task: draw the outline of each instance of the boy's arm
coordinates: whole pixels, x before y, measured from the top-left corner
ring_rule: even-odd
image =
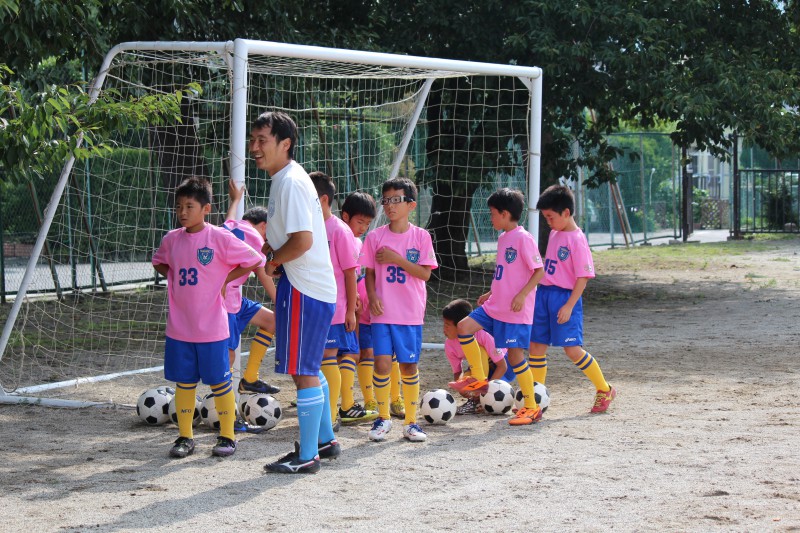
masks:
[[[274,302],[276,301],[276,289],[273,278],[271,276],[267,275],[264,267],[259,267],[255,269],[255,274],[256,276],[267,293],[270,299]]]
[[[366,268],[365,283],[370,305],[370,311],[372,315],[379,316],[383,314],[383,310],[382,303],[377,296],[375,288],[376,279],[375,274],[375,270],[371,268]]]
[[[168,277],[169,268],[169,264],[155,264],[157,265],[153,265],[155,270],[164,277]]]
[[[357,324],[356,311],[357,302],[359,299],[357,289],[357,281],[356,268],[353,268],[344,270],[345,285],[347,306],[344,325],[347,332],[351,332],[355,330]]]
[[[231,282],[251,272],[260,266],[261,261],[258,261],[250,266],[244,266],[240,265],[230,271],[224,283],[224,287],[228,285]]]
[[[477,304],[479,306],[481,306],[488,300],[492,293],[491,290],[486,293],[485,293],[478,297]]]
[[[557,316],[557,322],[560,324],[566,323],[570,319],[572,311],[575,305],[581,297],[588,283],[589,278],[581,277],[576,280],[575,286],[572,291],[568,300],[559,310]]]
[[[489,378],[489,380],[501,379],[507,371],[507,366],[505,357],[499,361],[494,362],[496,366],[495,370]]]
[[[383,264],[389,263],[398,265],[410,275],[427,282],[431,276],[432,267],[428,265],[420,265],[409,261],[401,255],[386,247],[378,249],[375,256],[376,262]]]
[[[286,243],[278,249],[273,249],[267,241],[264,245],[262,251],[266,256],[271,250],[273,253],[271,263],[279,264],[283,264],[298,258],[311,248],[313,244],[313,235],[311,231],[300,231],[289,234],[289,238]],[[271,274],[276,267],[271,264],[267,264],[267,274]]]
[[[511,306],[512,311],[519,312],[524,306],[525,300],[529,294],[538,284],[544,276],[544,269],[541,267],[536,269],[527,282],[516,296],[512,299]]]
[[[244,194],[244,183],[240,188],[232,178],[228,181],[229,205],[225,220],[238,220],[237,216],[238,206]]]

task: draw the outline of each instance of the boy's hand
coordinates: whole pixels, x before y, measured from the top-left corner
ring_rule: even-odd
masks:
[[[525,297],[521,294],[517,294],[512,300],[511,304],[511,308],[513,312],[517,312],[521,311],[524,306],[525,302]]]
[[[245,188],[243,183],[241,188],[231,177],[228,182],[228,192],[230,200],[234,202],[238,202],[243,197]]]
[[[491,295],[491,291],[480,296],[477,301],[477,305],[480,306],[484,304],[489,298]]]
[[[355,312],[351,313],[346,313],[344,325],[347,332],[351,332],[355,330],[357,323],[356,316]]]
[[[559,310],[557,316],[557,324],[563,324],[569,321],[574,306],[567,305],[563,305]]]
[[[362,301],[360,297],[356,299],[356,303],[355,310],[356,315],[360,314],[362,311]]]
[[[380,264],[388,264],[386,263],[398,264],[398,260],[404,259],[396,252],[389,248],[384,246],[379,249],[376,253],[375,257],[376,261]]]
[[[370,299],[370,309],[372,316],[379,316],[383,314],[383,309],[382,302],[379,298],[375,297],[376,298]]]

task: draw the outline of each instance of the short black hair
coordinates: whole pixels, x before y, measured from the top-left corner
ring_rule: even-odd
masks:
[[[182,181],[175,190],[175,196],[176,200],[181,197],[195,200],[203,206],[212,203],[213,200],[211,183],[205,178],[198,176],[190,176]]]
[[[266,127],[270,127],[271,133],[276,137],[277,143],[285,139],[290,139],[290,144],[288,152],[288,158],[294,159],[294,150],[298,137],[298,131],[297,126],[293,119],[286,113],[278,111],[272,111],[268,112],[264,112],[255,119],[252,124],[252,129],[261,129]]]
[[[371,218],[375,218],[377,214],[377,209],[375,199],[369,194],[361,191],[357,191],[348,195],[341,206],[341,213],[347,213],[350,218],[359,215],[365,216]]]
[[[384,193],[390,190],[402,190],[404,195],[409,198],[412,198],[415,202],[417,199],[417,187],[410,179],[403,177],[398,177],[388,180],[383,183],[381,192]]]
[[[242,220],[249,222],[254,225],[256,225],[262,222],[267,222],[268,218],[268,209],[260,206],[254,206],[246,211],[242,216]]]
[[[551,210],[561,215],[568,208],[571,216],[575,214],[575,199],[573,193],[568,187],[561,185],[552,185],[542,192],[537,202],[536,207],[537,210]]]
[[[335,198],[335,185],[331,177],[320,171],[314,171],[309,174],[310,177],[319,197],[326,195],[328,198],[328,205],[333,205]]]
[[[525,206],[525,198],[522,192],[516,189],[502,188],[491,194],[487,200],[487,205],[501,211],[506,211],[510,213],[511,219],[516,222],[520,220]]]
[[[447,304],[442,310],[442,318],[457,324],[471,313],[473,309],[471,304],[466,299],[456,299]]]

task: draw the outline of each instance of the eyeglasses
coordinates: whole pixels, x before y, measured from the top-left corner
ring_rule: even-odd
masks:
[[[413,198],[405,196],[394,196],[390,197],[383,197],[379,200],[381,205],[393,204],[397,204],[403,202],[416,202]]]

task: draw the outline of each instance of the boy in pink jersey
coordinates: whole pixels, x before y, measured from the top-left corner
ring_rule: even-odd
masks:
[[[460,383],[467,383],[465,378],[472,375],[471,369],[463,371],[462,364],[467,359],[458,341],[457,324],[474,310],[468,300],[458,299],[452,301],[442,309],[443,327],[443,332],[445,336],[445,355],[450,363],[454,376],[454,381],[448,384],[452,387],[456,386]],[[475,337],[481,350],[481,361],[484,373],[489,376],[489,380],[501,379],[511,383],[514,379],[514,375],[507,363],[507,349],[496,348],[494,338],[484,330],[480,330],[475,333]],[[482,412],[482,407],[479,402],[476,393],[461,393],[468,398],[465,403],[458,407],[456,414],[462,415]]]
[[[155,270],[167,278],[169,307],[166,331],[164,371],[166,379],[176,382],[176,402],[179,436],[170,451],[170,456],[181,458],[190,455],[195,448],[192,426],[197,384],[200,379],[210,386],[220,418],[220,434],[211,453],[217,456],[230,456],[237,450],[234,435],[235,404],[227,347],[229,335],[227,311],[224,302],[224,289],[226,284],[265,264],[260,254],[226,230],[207,224],[204,217],[211,212],[211,185],[205,179],[194,177],[183,181],[176,190],[176,214],[182,227],[166,233],[152,259]]]
[[[241,287],[249,279],[249,274],[231,282],[226,288],[225,304],[228,311],[230,336],[228,345],[231,366],[234,367],[235,351],[239,345],[242,331],[251,323],[259,328],[251,342],[249,358],[238,387],[240,394],[251,393],[276,394],[281,390],[259,379],[259,371],[260,365],[274,336],[275,326],[274,313],[256,302],[242,296]],[[268,213],[266,208],[255,206],[244,213],[241,220],[236,220],[238,208],[244,194],[244,188],[229,180],[229,206],[223,226],[262,255],[261,250],[265,242],[266,224]],[[255,270],[256,276],[271,299],[275,302],[276,290],[272,277],[267,275],[263,266]],[[237,428],[248,429],[244,425],[237,421]]]
[[[597,361],[583,349],[583,319],[582,296],[589,279],[595,277],[594,265],[586,237],[575,222],[573,216],[575,205],[574,196],[569,188],[559,185],[554,185],[545,190],[540,197],[536,206],[551,228],[545,260],[545,276],[536,295],[536,305],[530,340],[530,364],[537,382],[545,383],[547,368],[546,352],[548,345],[563,347],[566,354],[576,367],[583,371],[596,388],[595,400],[590,413],[604,413],[616,395],[616,389],[608,384]]]
[[[321,367],[329,385],[331,414],[334,427],[338,417],[343,424],[371,420],[377,417],[377,413],[368,414],[364,408],[354,402],[352,390],[355,378],[355,364],[359,351],[356,333],[357,321],[356,312],[358,300],[357,280],[361,242],[355,238],[349,226],[342,220],[332,214],[331,203],[335,197],[335,186],[331,178],[318,170],[309,174],[319,197],[326,229],[330,255],[337,287],[337,297],[336,308],[328,332]],[[342,399],[341,408],[337,408],[340,395]]]
[[[460,343],[474,375],[453,387],[466,392],[486,392],[488,381],[482,365],[480,349],[474,334],[483,328],[494,337],[497,348],[508,348],[508,360],[516,376],[524,398],[524,407],[518,410],[515,417],[509,420],[509,425],[529,425],[541,419],[542,411],[536,403],[534,393],[534,381],[523,351],[528,345],[533,314],[535,289],[544,274],[542,262],[534,238],[518,223],[525,205],[524,197],[520,191],[504,188],[493,193],[487,200],[493,227],[502,232],[498,240],[495,272],[490,291],[478,299],[479,308],[459,322],[457,329]]]
[[[363,265],[366,269],[366,287],[370,305],[375,363],[373,385],[379,413],[369,433],[370,440],[383,442],[391,428],[389,397],[389,386],[392,358],[394,353],[400,365],[405,411],[404,437],[413,442],[425,441],[427,437],[416,421],[419,392],[419,375],[417,366],[422,346],[422,332],[426,303],[426,283],[437,264],[429,232],[410,223],[409,215],[416,206],[417,188],[408,178],[394,178],[383,183],[381,204],[390,223],[369,233],[364,244]]]

